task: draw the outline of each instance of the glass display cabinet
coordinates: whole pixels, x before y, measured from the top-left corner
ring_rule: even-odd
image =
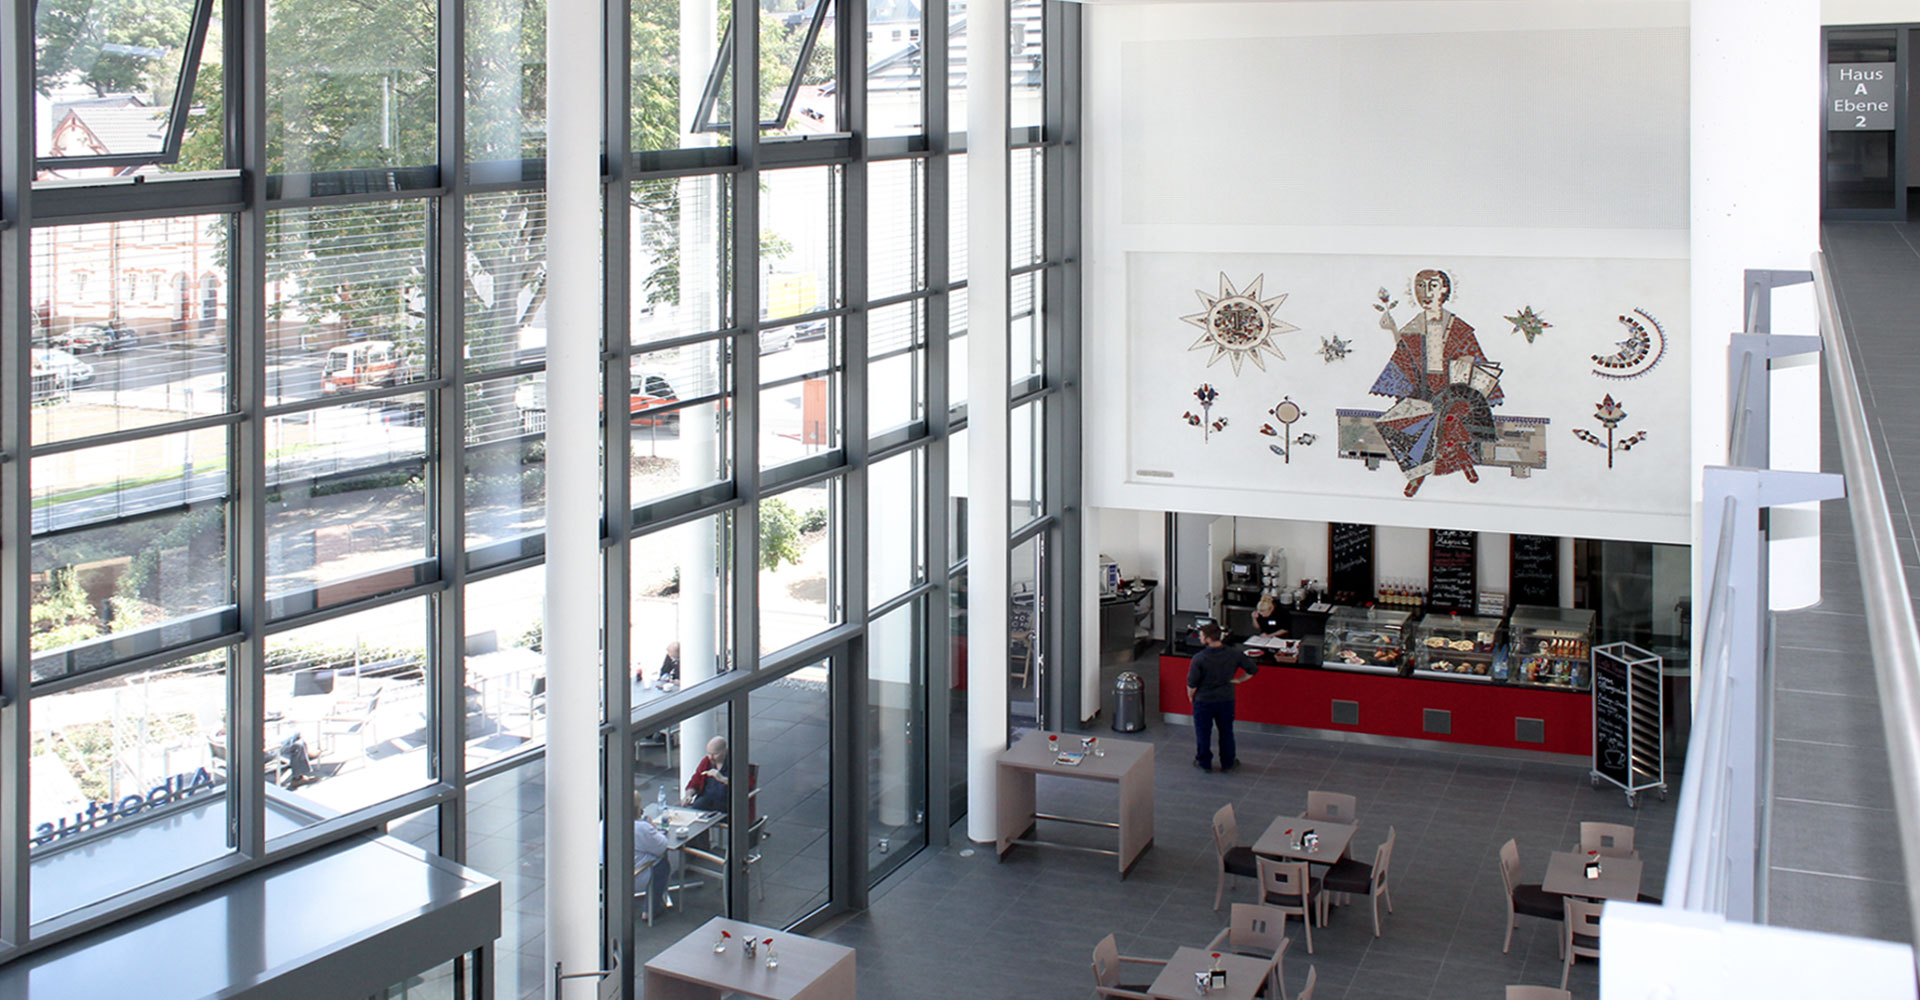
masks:
[[[1527,606],[1514,608],[1509,625],[1509,651],[1504,663],[1496,665],[1496,679],[1511,685],[1587,691],[1591,688],[1589,654],[1595,615],[1593,610]]]
[[[1327,620],[1322,665],[1332,669],[1381,673],[1403,673],[1407,665],[1406,648],[1407,636],[1412,615],[1409,611],[1395,609],[1339,607],[1333,610]]]
[[[1491,682],[1503,624],[1499,618],[1444,614],[1428,614],[1416,626],[1412,642],[1414,676]]]

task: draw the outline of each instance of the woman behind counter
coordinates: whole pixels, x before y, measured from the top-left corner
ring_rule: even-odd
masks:
[[[1269,594],[1262,594],[1255,608],[1253,618],[1253,630],[1257,635],[1270,638],[1283,638],[1288,636],[1288,632],[1277,614],[1275,598]]]

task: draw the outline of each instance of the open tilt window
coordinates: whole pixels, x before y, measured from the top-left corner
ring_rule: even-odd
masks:
[[[39,168],[130,167],[177,162],[189,116],[195,113],[193,98],[203,47],[213,12],[214,0],[37,0],[34,11],[36,116],[40,118],[35,161]]]
[[[760,130],[779,133],[789,132],[796,111],[813,122],[815,129],[833,130],[837,117],[831,110],[836,88],[832,30],[835,7],[834,0],[814,0],[811,6],[787,12],[760,9],[760,51],[763,70],[758,101]],[[732,127],[732,64],[736,36],[735,25],[730,21],[725,29],[692,124],[692,132],[728,133]],[[772,75],[764,71],[772,60],[785,72]],[[801,100],[803,88],[808,88],[814,100]],[[823,27],[828,38],[822,43]]]

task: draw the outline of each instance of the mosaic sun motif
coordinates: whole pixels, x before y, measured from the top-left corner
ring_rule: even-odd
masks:
[[[1264,276],[1258,276],[1242,290],[1236,291],[1226,274],[1221,273],[1217,297],[1202,290],[1195,290],[1206,311],[1183,317],[1183,321],[1200,328],[1204,332],[1189,350],[1212,350],[1207,362],[1208,367],[1224,357],[1229,359],[1236,375],[1240,374],[1243,362],[1249,358],[1262,371],[1267,370],[1261,352],[1270,352],[1276,359],[1286,360],[1273,339],[1277,334],[1296,332],[1299,328],[1276,318],[1272,312],[1288,297],[1284,293],[1270,299],[1261,299]]]
[[[1621,315],[1616,319],[1628,331],[1628,337],[1617,342],[1618,351],[1611,355],[1592,355],[1593,374],[1606,378],[1621,380],[1636,378],[1651,371],[1663,358],[1668,343],[1663,326],[1653,317],[1642,309],[1634,308],[1631,315]]]

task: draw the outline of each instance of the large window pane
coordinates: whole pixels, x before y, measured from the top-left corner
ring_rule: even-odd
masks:
[[[949,338],[948,361],[946,376],[948,388],[950,409],[965,406],[968,400],[968,294],[963,288],[951,292],[946,296],[949,313]]]
[[[725,337],[675,348],[633,355],[629,379],[629,407],[632,441],[630,472],[630,500],[636,507],[658,498],[724,480],[732,469],[730,341]]]
[[[467,546],[469,551],[545,531],[546,468],[545,461],[544,407],[535,408],[535,397],[544,388],[542,375],[533,374],[468,384],[465,388],[465,481]]]
[[[427,298],[426,243],[428,212],[424,201],[286,210],[269,214],[267,312],[267,392],[270,405],[389,387],[432,376],[426,333]]]
[[[957,820],[967,812],[967,674],[968,666],[967,611],[968,572],[963,570],[949,576],[947,614],[948,664],[945,682],[949,689],[948,715],[944,723],[948,728],[948,795],[950,817]]]
[[[724,513],[636,537],[631,542],[629,633],[633,705],[640,706],[686,686],[697,685],[733,668],[731,639],[732,515]]]
[[[800,669],[778,681],[754,690],[749,697],[752,743],[749,759],[750,842],[759,856],[747,864],[745,874],[753,888],[751,919],[766,926],[785,927],[803,918],[828,902],[830,890],[831,762],[828,664],[824,662]]]
[[[948,162],[949,174],[948,197],[949,246],[949,281],[962,284],[967,280],[968,254],[968,181],[967,156],[963,153],[949,156]],[[964,118],[960,124],[964,129]]]
[[[266,740],[290,760],[285,794],[335,813],[373,805],[425,785],[433,778],[429,754],[428,639],[430,628],[428,600],[420,597],[269,636],[266,643]]]
[[[1041,695],[1046,683],[1040,668],[1044,661],[1041,652],[1046,632],[1041,617],[1048,607],[1041,594],[1045,576],[1042,570],[1042,537],[1037,535],[1014,546],[1010,555],[1008,620],[1007,677],[1008,707],[1010,736],[1039,726],[1041,715]]]
[[[866,63],[868,103],[868,133],[873,136],[911,135],[924,131],[922,32],[922,5],[891,0],[867,0],[867,42]],[[936,5],[934,17],[943,17]]]
[[[507,1000],[543,996],[552,971],[545,961],[545,892],[544,761],[538,759],[469,785],[466,797],[466,865],[501,881],[501,932],[493,947],[495,996]]]
[[[631,95],[630,118],[634,150],[665,150],[730,144],[730,135],[723,127],[694,131],[696,116],[717,60],[731,55],[719,48],[733,5],[715,0],[628,0],[631,17]],[[731,121],[731,68],[723,65],[717,105],[708,122]]]
[[[31,646],[35,653],[102,643],[105,637],[140,636],[125,652],[148,653],[207,633],[186,620],[232,604],[232,575],[228,560],[229,435],[224,428],[209,428],[34,458],[29,469],[32,495]]]
[[[632,861],[634,905],[633,961],[642,964],[715,917],[728,914],[726,886],[739,869],[728,864],[731,801],[727,784],[704,773],[719,769],[728,780],[740,771],[734,764],[726,706],[668,724],[655,732],[637,735],[633,747],[634,856]]]
[[[465,318],[465,366],[470,373],[543,361],[546,353],[546,210],[544,192],[508,192],[469,197],[465,213],[467,274],[464,286]]]
[[[925,418],[925,374],[925,314],[928,301],[918,299],[871,311],[868,317],[868,424],[870,436]]]
[[[391,590],[413,582],[413,564],[431,556],[430,497],[426,488],[426,396],[410,395],[368,404],[349,404],[272,417],[266,420],[268,563],[268,592],[285,601],[288,612],[307,606],[324,607]],[[311,590],[310,604],[294,595]]]
[[[923,471],[924,453],[917,449],[896,455],[869,467],[868,502],[869,604],[878,605],[905,592],[925,578],[924,537],[925,478]]]
[[[437,122],[435,8],[431,4],[386,0],[347,5],[323,0],[267,0],[267,148],[270,173],[290,173],[429,164],[436,162]]]
[[[1011,0],[1008,6],[1010,43],[1009,68],[1010,77],[1009,122],[1011,127],[1038,126],[1044,122],[1044,0]]]
[[[870,623],[867,753],[872,762],[867,793],[869,837],[868,862],[870,877],[876,881],[926,844],[927,766],[925,663],[921,642],[924,601],[917,600]]]
[[[1044,329],[1040,291],[1041,274],[1037,271],[1014,275],[1010,282],[1009,367],[1011,379],[1016,384],[1044,373]]]
[[[924,188],[924,160],[914,159],[873,163],[868,169],[868,298],[875,301],[926,287]]]
[[[466,0],[466,93],[467,159],[476,162],[539,158],[545,156],[546,76],[545,0]]]
[[[730,325],[731,255],[731,180],[726,174],[641,181],[632,186],[632,243],[629,297],[632,342],[638,344],[722,329]]]
[[[1009,468],[1010,526],[1016,529],[1044,515],[1045,423],[1045,399],[1013,408],[1010,415],[1009,438],[1010,449]]]
[[[229,798],[225,793],[228,760],[227,705],[228,654],[223,649],[33,700],[30,739],[31,795],[27,803],[32,855],[32,920],[38,922],[175,874],[228,853]],[[283,826],[282,816],[269,809],[269,829]],[[269,774],[285,766],[283,761],[268,760]]]
[[[948,103],[948,121],[950,131],[964,134],[968,117],[967,100],[967,48],[970,37],[968,29],[968,11],[966,0],[947,0],[945,18],[949,26],[947,42],[949,57],[949,70],[945,98]]]
[[[969,490],[968,467],[968,431],[964,428],[950,434],[947,454],[949,467],[948,484],[948,537],[949,543],[948,566],[957,565],[968,556],[967,507]]]
[[[161,160],[171,128],[184,67],[190,63],[200,70],[189,105],[200,110],[187,116],[185,142],[215,155],[212,163],[166,166],[161,169],[206,169],[220,167],[222,121],[203,112],[209,98],[217,100],[221,86],[218,31],[195,50],[191,30],[197,5],[196,0],[95,0],[89,3],[49,2],[34,3],[35,89],[46,102],[38,105],[35,155],[44,158],[148,155]],[[63,170],[61,176],[112,176],[114,167]]]
[[[466,585],[465,591],[464,686],[466,766],[471,769],[491,761],[544,743],[546,732],[546,667],[543,650],[543,603],[545,595],[545,566],[536,566]]]
[[[830,133],[839,131],[837,77],[835,0],[760,0],[760,119],[763,133],[776,136]],[[812,37],[810,57],[805,50],[815,22],[820,25]],[[824,17],[816,16],[821,5],[825,5]]]
[[[844,411],[841,401],[841,372],[837,369],[762,389],[759,395],[759,432],[760,468],[766,469],[840,447]]]
[[[126,430],[228,411],[227,216],[214,215],[36,229],[32,239],[32,440],[37,444]]]
[[[840,167],[807,167],[764,172],[759,224],[762,264],[761,319],[783,319],[841,305],[840,272]]]
[[[797,643],[843,620],[842,482],[837,478],[761,500],[758,597],[756,605],[760,631],[760,653],[764,654]]]
[[[1012,150],[1009,155],[1009,207],[1010,265],[1017,268],[1042,261],[1045,251],[1043,229],[1044,215],[1045,149],[1035,148]]]

